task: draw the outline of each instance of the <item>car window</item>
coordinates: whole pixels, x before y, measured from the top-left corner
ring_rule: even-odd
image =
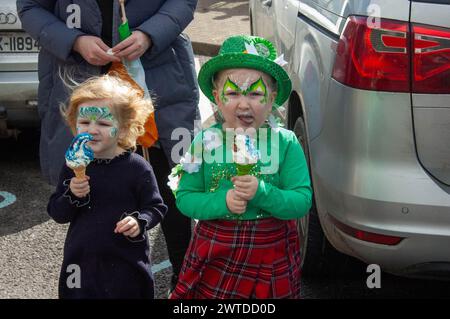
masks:
[[[411,0],[414,2],[421,2],[428,3],[445,4],[450,4],[450,0]]]
[[[315,0],[312,2],[315,2],[320,6],[323,8],[335,13],[339,13],[342,9],[342,7],[346,6],[348,1],[342,0]]]

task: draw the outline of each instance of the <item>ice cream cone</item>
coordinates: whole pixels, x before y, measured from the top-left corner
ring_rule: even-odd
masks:
[[[256,165],[254,164],[234,164],[236,165],[237,175],[240,176],[248,175],[253,167]]]
[[[74,168],[71,169],[74,171],[76,177],[81,179],[85,179],[86,175],[85,176],[86,168],[87,167],[81,166]]]
[[[76,177],[84,179],[86,178],[85,172],[86,168],[89,164],[94,158],[94,154],[91,148],[86,144],[92,140],[92,136],[88,133],[81,133],[76,136],[72,141],[70,145],[65,154],[66,164],[70,169],[72,169]]]
[[[259,151],[255,148],[256,142],[248,135],[236,135],[235,137],[233,149],[233,157],[238,176],[249,175],[251,170],[256,164],[259,158]]]

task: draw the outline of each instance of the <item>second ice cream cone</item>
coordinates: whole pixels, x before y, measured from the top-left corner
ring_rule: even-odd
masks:
[[[256,165],[254,164],[234,164],[236,165],[237,173],[238,176],[248,175],[253,167]]]

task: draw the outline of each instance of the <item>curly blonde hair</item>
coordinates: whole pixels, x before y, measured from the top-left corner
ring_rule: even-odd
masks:
[[[76,135],[77,131],[76,127],[79,109],[79,105],[88,101],[107,99],[111,100],[111,105],[109,105],[111,112],[117,120],[119,124],[119,132],[118,145],[125,149],[136,150],[136,139],[145,133],[144,125],[148,117],[153,110],[153,105],[151,99],[146,99],[142,97],[142,93],[135,89],[127,82],[115,76],[107,75],[93,77],[82,83],[73,90],[67,105],[62,107],[62,113],[73,134]]]

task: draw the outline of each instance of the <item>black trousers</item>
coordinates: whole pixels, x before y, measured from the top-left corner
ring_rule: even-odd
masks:
[[[152,146],[149,151],[150,162],[153,168],[157,181],[160,192],[164,202],[168,207],[168,211],[162,222],[162,228],[168,251],[169,259],[172,265],[174,275],[178,275],[181,269],[185,254],[191,238],[191,219],[182,214],[176,207],[175,198],[171,190],[167,184],[168,180],[168,176],[171,172],[171,168],[163,150]]]

